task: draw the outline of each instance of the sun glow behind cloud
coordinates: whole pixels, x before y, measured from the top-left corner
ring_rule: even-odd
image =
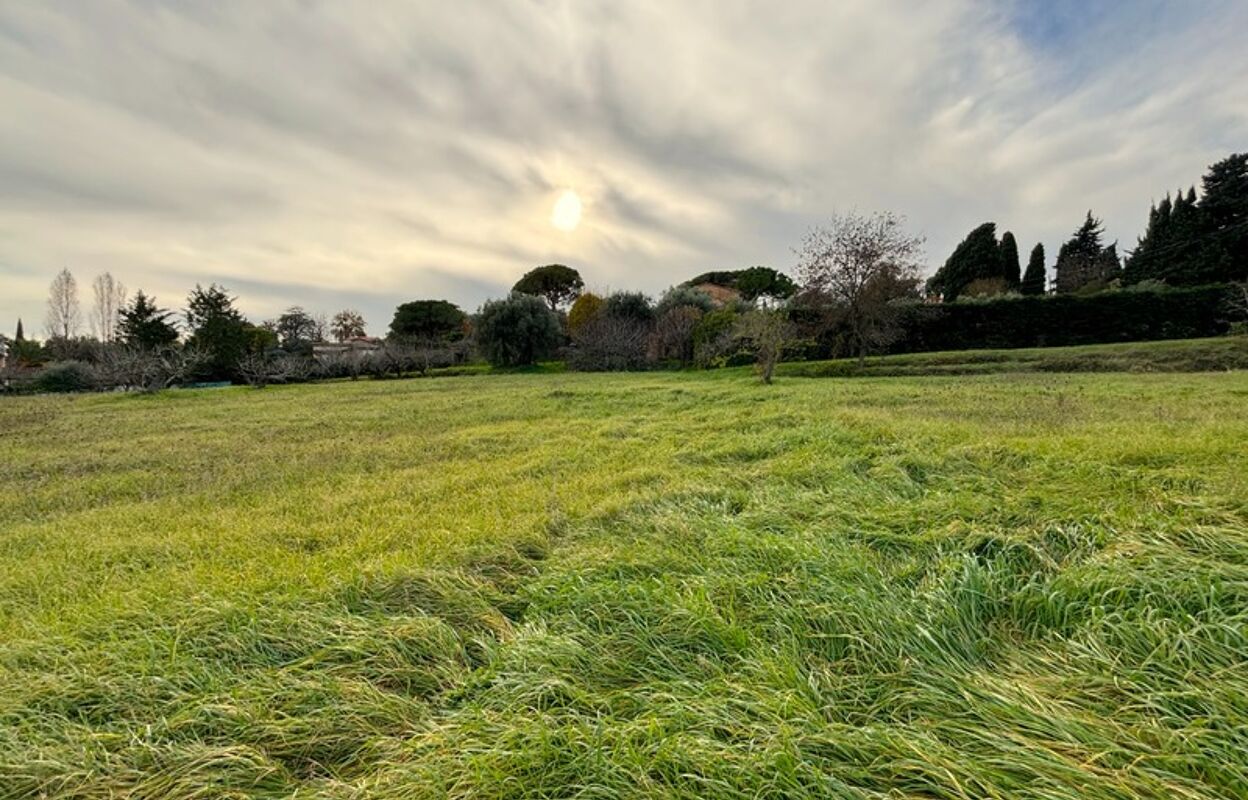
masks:
[[[471,310],[538,263],[569,263],[591,284],[656,292],[702,271],[758,264],[792,268],[792,248],[804,229],[839,208],[891,208],[928,236],[928,261],[937,266],[970,228],[990,218],[1015,233],[1024,249],[1042,240],[1052,253],[1091,207],[1125,248],[1142,231],[1150,199],[1197,180],[1206,165],[1248,142],[1248,82],[1224,80],[1248,72],[1248,3],[1118,4],[1112,13],[1115,48],[1048,30],[1041,47],[1019,31],[1019,17],[971,0],[916,5],[908,0],[837,3],[794,0],[778,15],[762,3],[546,3],[455,6],[377,0],[364,11],[352,3],[224,0],[210,5],[120,0],[101,4],[0,3],[0,252],[0,331],[9,332],[17,314],[37,328],[51,275],[68,266],[85,286],[101,270],[176,307],[195,282],[223,281],[257,319],[296,303],[329,312],[347,304],[362,307],[373,329],[383,328],[397,301],[443,296]],[[577,223],[565,191],[584,201]]]
[[[571,190],[564,190],[556,201],[551,212],[551,224],[559,230],[568,233],[574,231],[579,225],[582,215],[582,202],[577,193]]]

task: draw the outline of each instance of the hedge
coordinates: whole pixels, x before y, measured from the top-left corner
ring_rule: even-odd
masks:
[[[1228,286],[1219,285],[1180,289],[1113,291],[1085,296],[1062,295],[1007,298],[1002,300],[909,306],[903,312],[901,322],[904,333],[888,350],[895,353],[952,350],[1063,346],[1133,341],[1209,337],[1227,334],[1231,323],[1225,310],[1229,294]]]

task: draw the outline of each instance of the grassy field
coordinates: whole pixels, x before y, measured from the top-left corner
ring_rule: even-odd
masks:
[[[999,374],[842,380],[785,376],[766,388],[742,370],[632,375],[535,374],[101,396],[9,398],[0,408],[0,797],[169,798],[269,797],[394,798],[820,797],[867,798],[1225,798],[1248,796],[1248,374]]]

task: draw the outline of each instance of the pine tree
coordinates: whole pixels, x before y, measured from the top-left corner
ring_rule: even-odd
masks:
[[[1083,224],[1059,251],[1056,264],[1056,288],[1059,293],[1068,293],[1103,286],[1118,276],[1120,265],[1116,250],[1116,243],[1107,247],[1101,246],[1102,224],[1089,210]]]
[[[1000,246],[1000,257],[1002,264],[1002,273],[1008,287],[1012,289],[1018,288],[1020,284],[1020,260],[1018,248],[1014,235],[1010,231],[1006,231],[1001,237]]]
[[[1207,247],[1193,277],[1201,282],[1248,280],[1248,152],[1233,155],[1211,166],[1202,180],[1203,196],[1198,206],[1202,217],[1202,231],[1206,236]]]
[[[957,247],[946,262],[928,282],[928,291],[940,293],[945,301],[954,301],[970,283],[982,278],[1003,278],[1001,250],[995,235],[995,222],[986,222],[971,231]]]
[[[170,319],[172,312],[158,307],[154,298],[149,298],[140,290],[135,295],[131,303],[120,311],[117,329],[118,338],[128,346],[146,349],[157,349],[171,345],[178,340],[178,331]]]
[[[1020,285],[1020,292],[1025,295],[1043,295],[1046,290],[1046,278],[1045,255],[1043,243],[1037,243],[1031,252],[1027,268]]]
[[[234,300],[223,287],[213,284],[206,289],[197,284],[189,296],[184,314],[190,333],[187,345],[206,354],[205,362],[196,376],[200,379],[212,380],[231,379],[236,376],[238,363],[249,347],[249,326],[245,318],[234,306]]]

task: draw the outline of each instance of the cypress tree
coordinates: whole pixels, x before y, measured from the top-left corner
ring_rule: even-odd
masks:
[[[995,222],[986,222],[971,231],[957,247],[946,262],[928,282],[928,291],[941,293],[945,301],[954,301],[970,282],[982,278],[1003,277],[1001,250],[995,235]]]
[[[24,341],[24,333],[23,324],[20,316],[17,321],[14,343],[20,343]]]
[[[1123,276],[1125,284],[1133,284],[1145,280],[1158,280],[1162,278],[1165,263],[1162,257],[1169,249],[1170,223],[1172,208],[1170,195],[1168,193],[1161,203],[1152,207],[1149,214],[1149,221],[1144,236],[1138,239],[1136,248],[1128,254]]]
[[[1012,289],[1018,288],[1020,284],[1020,260],[1018,248],[1014,235],[1010,231],[1006,231],[1001,237],[1000,246],[1000,257],[1002,264],[1002,273],[1008,287]]]
[[[1046,287],[1045,251],[1042,243],[1037,243],[1031,252],[1028,265],[1020,286],[1021,293],[1025,295],[1044,295]]]

